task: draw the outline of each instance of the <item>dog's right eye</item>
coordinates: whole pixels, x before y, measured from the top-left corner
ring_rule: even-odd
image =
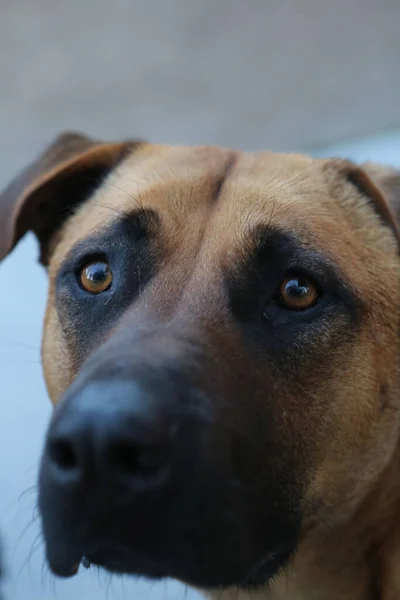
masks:
[[[99,294],[109,289],[111,286],[113,278],[111,269],[109,263],[103,260],[98,260],[86,264],[80,271],[78,275],[78,281],[82,289],[93,294]]]
[[[310,279],[297,274],[292,275],[294,276],[287,276],[281,284],[279,292],[279,301],[281,305],[290,310],[295,310],[300,311],[305,310],[315,305],[319,301],[320,293],[316,284]]]

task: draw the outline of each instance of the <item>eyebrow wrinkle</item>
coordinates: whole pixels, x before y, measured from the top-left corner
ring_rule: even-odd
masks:
[[[153,235],[152,227],[156,227],[159,221],[159,216],[153,209],[141,208],[135,208],[131,210],[122,211],[116,210],[109,206],[98,204],[104,208],[110,209],[118,215],[115,220],[94,232],[87,237],[79,240],[70,248],[61,261],[58,270],[60,271],[69,263],[74,260],[77,254],[83,254],[87,251],[90,252],[91,248],[101,243],[106,240],[114,228],[125,225],[129,230],[133,240],[139,237]]]
[[[225,183],[229,176],[236,163],[238,156],[237,152],[232,152],[225,166],[224,173],[216,180],[214,188],[212,194],[212,201],[214,205],[217,202],[220,196]]]

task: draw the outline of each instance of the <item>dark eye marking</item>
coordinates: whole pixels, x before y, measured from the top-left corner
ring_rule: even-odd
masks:
[[[348,309],[355,314],[360,307],[360,300],[351,286],[330,259],[316,249],[309,246],[292,234],[275,228],[260,226],[249,233],[235,258],[225,271],[225,282],[233,313],[241,318],[248,318],[265,312],[265,307],[273,303],[283,309],[292,308],[293,318],[299,313],[316,305],[319,298],[323,295]]]
[[[114,221],[72,248],[63,262],[56,278],[56,300],[59,319],[73,358],[78,366],[89,352],[106,333],[129,306],[133,303],[155,274],[160,263],[159,216],[152,210],[141,210]]]

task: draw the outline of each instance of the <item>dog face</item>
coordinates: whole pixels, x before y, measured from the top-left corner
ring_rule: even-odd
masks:
[[[37,234],[49,276],[49,295],[43,335],[43,363],[47,387],[55,408],[43,455],[40,478],[40,507],[49,563],[58,575],[72,574],[83,556],[111,570],[155,577],[173,577],[202,588],[261,585],[267,582],[300,555],[308,540],[351,520],[390,461],[398,438],[400,378],[400,267],[393,172],[370,165],[363,170],[348,162],[269,153],[243,154],[216,148],[174,148],[140,143],[102,144],[71,134],[63,137],[5,192],[0,203],[4,255],[29,228]]]

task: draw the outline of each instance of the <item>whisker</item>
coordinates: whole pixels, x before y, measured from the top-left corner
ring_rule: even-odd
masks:
[[[44,558],[42,562],[41,573],[41,584],[43,588],[47,582],[45,580],[46,576],[50,578],[50,580],[54,577],[50,570],[50,569],[45,558]]]
[[[31,518],[27,525],[23,528],[23,530],[15,542],[11,551],[11,562],[13,562],[15,558],[15,555],[21,542],[24,537],[28,532],[35,524],[35,521]],[[41,536],[40,532],[38,535]]]
[[[98,207],[107,209],[115,213],[119,216],[124,218],[128,216],[129,215],[128,211],[121,210],[103,203],[97,202],[94,204]]]
[[[36,486],[36,484],[34,485],[29,487],[21,493],[13,497],[5,506],[3,510],[4,513],[8,512],[12,507],[13,509],[16,502],[19,506],[18,509],[22,509],[21,504],[23,500],[25,500],[28,495],[31,494]],[[36,469],[34,465],[27,469],[26,473],[27,473],[33,469],[37,470]]]
[[[53,577],[51,578],[52,586],[52,592],[53,594],[56,598],[58,600],[58,595],[56,587],[57,585],[57,581],[55,577]]]
[[[122,575],[120,578],[120,579],[122,590],[124,600],[126,600],[126,592],[125,583],[125,579]]]
[[[5,357],[1,357],[1,359],[2,363],[7,362],[10,364],[29,364],[40,365],[41,363],[40,359],[36,360],[29,360],[18,358]]]
[[[40,352],[40,347],[24,343],[24,342],[6,340],[2,339],[1,341],[0,339],[0,344],[1,344],[8,347],[12,346],[15,347],[27,349],[34,351]]]
[[[40,513],[39,506],[36,504],[33,509],[32,514],[33,521],[37,524],[40,518]]]
[[[109,579],[106,590],[106,600],[109,600],[110,594],[111,585],[112,581],[112,574],[110,574]]]
[[[28,566],[30,580],[32,584],[31,560],[35,554],[44,544],[42,537],[42,533],[40,531],[35,538],[31,546],[30,552],[29,552],[28,556],[22,564],[18,573],[18,578],[20,577],[24,569]]]
[[[105,180],[104,185],[106,186],[117,190],[123,193],[136,205],[138,209],[143,210],[143,205],[139,191],[137,197],[134,196],[134,195],[123,188],[120,187]]]

